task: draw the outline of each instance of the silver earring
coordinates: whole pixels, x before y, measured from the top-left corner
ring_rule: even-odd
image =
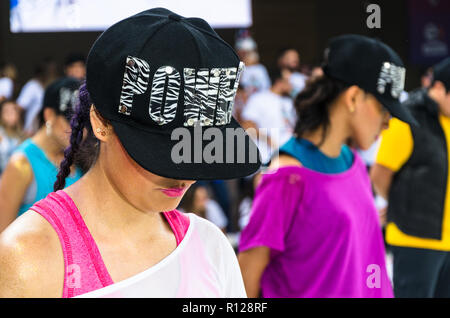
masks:
[[[47,136],[50,136],[52,133],[52,123],[49,121],[48,121],[45,123],[46,127],[46,132]]]

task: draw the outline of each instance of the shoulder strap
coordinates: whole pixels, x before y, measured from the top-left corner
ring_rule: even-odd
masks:
[[[190,221],[188,215],[177,210],[173,210],[168,212],[163,212],[163,213],[172,229],[176,238],[177,243],[177,247],[180,244],[184,237],[189,227]]]

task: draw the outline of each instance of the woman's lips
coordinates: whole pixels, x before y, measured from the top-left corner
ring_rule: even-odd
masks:
[[[186,187],[181,187],[183,188],[171,188],[161,189],[161,191],[165,194],[170,197],[177,197],[183,195],[184,191],[185,191]]]

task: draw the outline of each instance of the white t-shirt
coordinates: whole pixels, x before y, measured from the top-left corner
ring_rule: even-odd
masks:
[[[7,99],[11,99],[12,98],[14,85],[12,80],[11,79],[7,77],[2,77],[4,78],[0,78],[0,97],[3,97]]]
[[[270,90],[260,92],[256,93],[250,97],[242,112],[242,116],[243,120],[248,120],[254,122],[259,129],[265,129],[261,131],[267,134],[272,140],[276,144],[277,148],[284,144],[292,135],[296,120],[296,113],[294,108],[292,99],[275,94]],[[263,163],[266,163],[275,149],[271,148],[264,139],[260,137],[255,141],[260,151]]]
[[[175,250],[160,262],[148,269],[127,279],[94,291],[78,296],[82,298],[125,298],[129,297],[150,298],[241,298],[247,297],[240,269],[235,252],[224,234],[211,222],[189,212],[190,224],[184,238]]]
[[[32,79],[25,84],[21,91],[17,100],[17,104],[25,110],[25,122],[24,129],[29,132],[38,130],[37,123],[34,121],[42,107],[42,105],[44,94],[44,89],[38,80]]]
[[[261,64],[256,64],[245,67],[240,79],[240,85],[248,92],[246,93],[252,94],[256,92],[268,89],[271,87],[271,82],[266,68]]]
[[[303,74],[298,72],[293,72],[295,73],[292,73],[289,79],[289,81],[292,86],[294,92],[293,94],[295,95],[302,91],[306,84],[306,80],[309,78],[307,76]]]

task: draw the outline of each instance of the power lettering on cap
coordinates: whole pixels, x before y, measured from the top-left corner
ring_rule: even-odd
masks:
[[[172,67],[168,66],[161,66],[155,73],[153,80],[150,101],[149,113],[151,118],[160,125],[164,125],[174,120],[176,113],[179,91],[181,83],[180,73]]]
[[[194,126],[198,121],[201,126],[224,125],[231,121],[233,105],[244,63],[240,62],[239,67],[221,68],[202,68],[197,70],[190,68],[183,68],[184,90],[184,126]],[[178,104],[181,81],[180,73],[171,66],[161,66],[155,73],[151,87],[149,107],[149,114],[151,119],[160,125],[167,124],[175,119]],[[143,94],[148,87],[150,74],[150,66],[146,61],[129,55],[126,61],[123,84],[120,98],[119,113],[130,115],[132,110],[133,96]]]
[[[406,71],[404,67],[397,66],[389,62],[384,62],[381,69],[377,83],[377,90],[380,94],[384,94],[387,84],[391,84],[391,96],[398,99],[400,95],[404,89],[405,75]]]
[[[119,108],[118,112],[127,115],[131,114],[132,105],[133,101],[133,96],[143,94],[146,90],[148,85],[150,73],[150,67],[148,63],[144,60],[134,57],[128,55],[126,62],[125,70],[123,78],[123,83],[120,98]]]

